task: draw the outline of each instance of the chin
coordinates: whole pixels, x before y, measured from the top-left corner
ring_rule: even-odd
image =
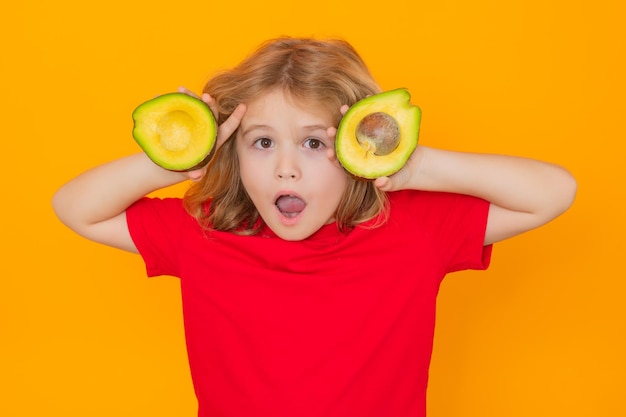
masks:
[[[303,232],[287,231],[275,231],[275,234],[280,238],[287,241],[301,241],[306,239],[311,236],[314,232],[315,231],[308,233]]]
[[[299,241],[304,240],[308,238],[316,232],[320,228],[307,228],[305,229],[293,226],[287,227],[281,224],[277,225],[269,225],[268,225],[275,235],[280,238],[287,241]]]

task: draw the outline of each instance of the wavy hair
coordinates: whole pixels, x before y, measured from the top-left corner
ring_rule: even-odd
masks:
[[[363,98],[381,91],[360,56],[348,42],[340,39],[322,39],[281,37],[267,41],[234,68],[219,73],[207,82],[203,90],[215,99],[217,106],[216,120],[220,125],[229,117],[239,103],[245,103],[279,87],[298,101],[315,103],[329,110],[336,127],[341,118],[340,107],[344,104],[351,105]],[[256,234],[263,224],[259,214],[247,193],[240,179],[234,132],[216,151],[208,165],[206,175],[188,189],[184,197],[185,209],[206,228],[248,235]],[[386,213],[386,194],[375,187],[371,181],[365,181],[349,176],[349,183],[336,211],[335,218],[339,229],[345,232],[362,223]]]

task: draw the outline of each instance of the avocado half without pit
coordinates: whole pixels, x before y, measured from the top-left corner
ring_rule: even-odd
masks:
[[[421,110],[410,103],[410,93],[405,89],[396,89],[367,97],[359,101],[349,108],[339,124],[335,142],[335,148],[338,160],[344,168],[354,176],[365,179],[374,179],[380,177],[392,175],[403,167],[417,146],[421,116]]]
[[[132,115],[134,125],[132,134],[135,140],[150,159],[156,164],[168,170],[175,171],[188,171],[200,168],[208,163],[212,155],[217,135],[217,123],[209,107],[199,99],[183,93],[168,93],[144,102],[135,109]]]

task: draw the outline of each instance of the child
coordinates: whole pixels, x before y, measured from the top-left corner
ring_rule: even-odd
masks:
[[[401,172],[369,182],[355,179],[341,168],[333,153],[335,129],[348,105],[381,91],[352,47],[341,40],[279,38],[266,43],[234,69],[218,74],[206,84],[202,98],[218,118],[218,149],[207,167],[186,174],[162,170],[141,153],[96,167],[65,184],[54,196],[53,206],[62,223],[91,240],[141,254],[149,276],[168,275],[180,277],[189,363],[199,406],[198,416],[299,416],[424,416],[428,372],[434,332],[435,302],[439,285],[446,274],[457,270],[488,268],[492,244],[547,223],[565,211],[573,201],[577,183],[566,170],[551,164],[519,157],[452,152],[419,146]],[[187,179],[194,181],[184,198],[145,198],[145,194]]]

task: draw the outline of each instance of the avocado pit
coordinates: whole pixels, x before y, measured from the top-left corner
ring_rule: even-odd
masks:
[[[398,146],[400,142],[400,129],[398,124],[394,118],[388,114],[383,112],[375,112],[367,115],[358,123],[355,134],[358,142],[366,151],[378,156],[387,155],[394,151]]]

